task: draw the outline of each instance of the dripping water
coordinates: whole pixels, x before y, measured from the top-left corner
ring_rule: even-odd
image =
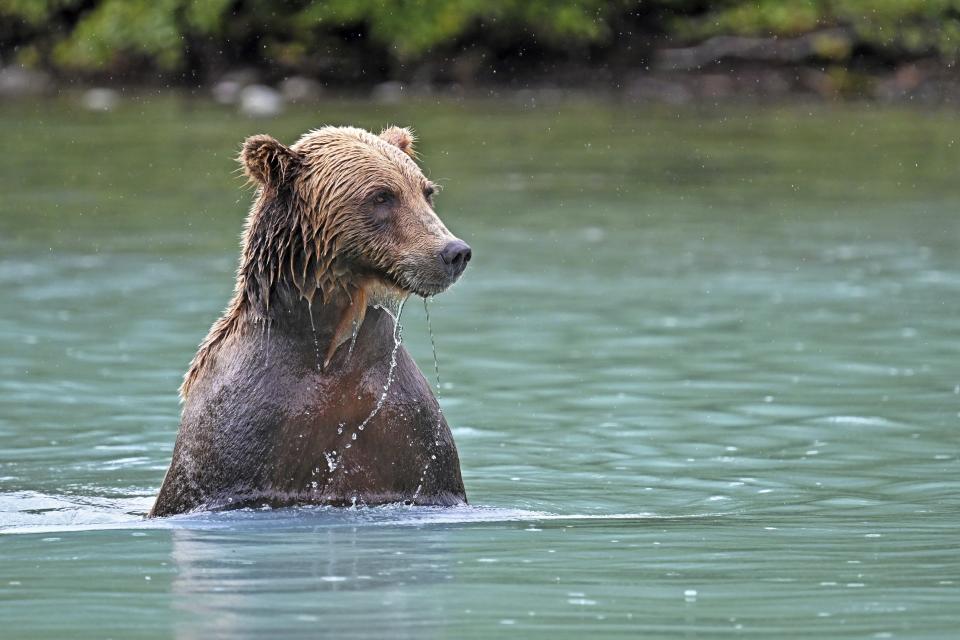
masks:
[[[269,368],[270,360],[270,348],[271,344],[270,340],[271,320],[268,315],[266,319],[266,336],[265,359],[265,366]]]
[[[253,320],[254,326],[258,328],[259,337],[260,343],[259,343],[261,352],[266,353],[266,319],[263,317],[255,317]]]
[[[352,322],[352,331],[350,343],[348,348],[347,359],[349,359],[352,355],[360,329],[360,324],[355,316]]]
[[[387,313],[393,321],[392,337],[394,342],[391,352],[387,377],[385,384],[375,406],[367,417],[350,434],[350,440],[343,446],[344,450],[350,449],[368,424],[376,417],[384,405],[390,389],[394,380],[397,363],[397,355],[402,342],[402,327],[400,320],[404,301],[400,300],[391,308],[381,304],[374,305],[374,309],[380,309]],[[327,486],[332,482],[334,474],[338,469],[345,473],[345,467],[342,453],[337,460],[334,453],[335,464],[331,466],[327,482]],[[343,434],[345,424],[341,423],[338,427],[337,432],[338,436]]]
[[[314,318],[312,312],[312,299],[307,299],[308,313],[310,318],[310,322],[315,350],[315,359],[317,371],[322,371],[322,363],[321,359],[318,339],[316,331]]]
[[[414,503],[422,491],[426,476],[429,470],[432,461],[436,460],[436,449],[439,445],[439,436],[441,423],[443,419],[442,408],[440,404],[441,384],[439,365],[437,354],[436,343],[429,311],[429,297],[423,298],[426,321],[432,350],[436,383],[437,411],[438,409],[437,422],[434,428],[433,439],[433,447],[430,454],[425,463],[416,489],[412,499]]]
[[[253,322],[254,326],[261,325],[259,332],[260,336],[260,348],[264,355],[265,361],[264,367],[268,367],[270,362],[269,356],[270,342],[270,328],[271,324],[269,316],[263,316],[261,317],[254,317]]]
[[[374,309],[381,309],[390,316],[394,323],[393,332],[393,339],[394,343],[391,353],[387,379],[383,387],[383,390],[372,412],[357,426],[358,431],[362,432],[366,426],[379,412],[384,404],[390,388],[393,382],[397,361],[397,354],[402,342],[402,326],[399,321],[404,301],[400,300],[393,311],[385,306],[375,305]],[[354,440],[357,438],[356,431],[350,436]]]
[[[437,395],[439,400],[440,389],[441,387],[440,373],[437,354],[436,343],[429,311],[429,301],[433,298],[424,297],[423,300],[426,320],[429,337],[432,349],[436,382]]]

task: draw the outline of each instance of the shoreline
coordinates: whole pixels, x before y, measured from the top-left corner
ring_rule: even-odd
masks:
[[[78,96],[87,109],[110,111],[126,96],[174,95],[209,100],[227,106],[236,105],[249,115],[271,115],[287,106],[335,100],[366,100],[384,105],[427,100],[458,101],[500,100],[533,106],[597,100],[609,103],[698,107],[731,105],[772,106],[823,104],[863,104],[950,107],[960,105],[960,75],[941,65],[908,62],[888,71],[856,71],[843,67],[782,66],[749,64],[721,69],[718,63],[694,70],[658,69],[622,73],[617,79],[605,71],[591,75],[583,69],[569,75],[556,73],[542,81],[470,84],[391,81],[350,85],[342,82],[326,83],[305,76],[291,75],[271,83],[253,69],[230,71],[214,82],[201,84],[127,82],[82,80],[65,82],[52,75],[15,66],[0,68],[0,104],[24,101]]]

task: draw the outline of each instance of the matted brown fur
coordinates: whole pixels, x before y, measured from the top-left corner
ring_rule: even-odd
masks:
[[[181,403],[216,349],[242,322],[267,323],[271,288],[284,277],[295,285],[302,299],[311,304],[317,293],[326,302],[337,287],[345,290],[355,301],[354,307],[359,315],[366,306],[365,291],[333,269],[334,258],[341,253],[345,242],[368,242],[368,238],[359,238],[346,223],[352,211],[344,203],[386,183],[403,191],[410,183],[428,185],[415,161],[414,136],[407,128],[389,127],[378,136],[362,129],[350,127],[327,127],[308,132],[289,148],[298,155],[291,155],[277,148],[270,136],[253,136],[246,141],[238,158],[250,183],[260,186],[244,226],[241,255],[233,296],[221,318],[214,323],[190,364],[179,390]],[[278,188],[295,169],[297,173],[292,185],[292,201],[287,219],[266,219],[261,214],[266,200],[275,196]],[[364,151],[372,148],[390,162],[373,162],[367,153],[356,153],[361,144]],[[335,162],[305,162],[304,158],[317,156],[318,152]],[[327,353],[327,362],[338,345],[333,343]]]
[[[200,346],[181,385],[182,417],[171,462],[150,516],[165,516],[194,510],[305,504],[345,505],[396,502],[437,505],[463,504],[467,501],[453,437],[430,386],[398,338],[395,309],[409,295],[431,296],[444,290],[459,278],[471,256],[470,247],[451,234],[432,209],[434,187],[414,161],[413,137],[408,130],[392,127],[377,135],[352,127],[326,127],[308,133],[289,148],[266,134],[247,138],[239,157],[246,174],[258,189],[244,227],[241,253],[233,297]]]

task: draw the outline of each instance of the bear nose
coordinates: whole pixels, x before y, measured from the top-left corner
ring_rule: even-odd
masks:
[[[470,260],[472,256],[472,250],[466,243],[461,240],[454,240],[447,244],[440,252],[440,258],[450,271],[458,274],[463,271]]]

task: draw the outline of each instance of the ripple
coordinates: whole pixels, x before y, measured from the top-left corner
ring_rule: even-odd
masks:
[[[400,527],[413,526],[548,522],[580,523],[624,521],[644,521],[711,518],[724,515],[716,512],[679,515],[669,515],[646,512],[597,514],[560,513],[495,506],[471,505],[452,507],[409,506],[398,504],[369,507],[345,508],[321,506],[309,506],[274,509],[246,509],[218,512],[200,512],[150,520],[144,517],[153,501],[153,496],[115,498],[42,494],[37,492],[0,493],[0,534],[42,534],[68,532],[128,529],[207,529],[249,527],[255,529],[284,529],[310,527]]]

